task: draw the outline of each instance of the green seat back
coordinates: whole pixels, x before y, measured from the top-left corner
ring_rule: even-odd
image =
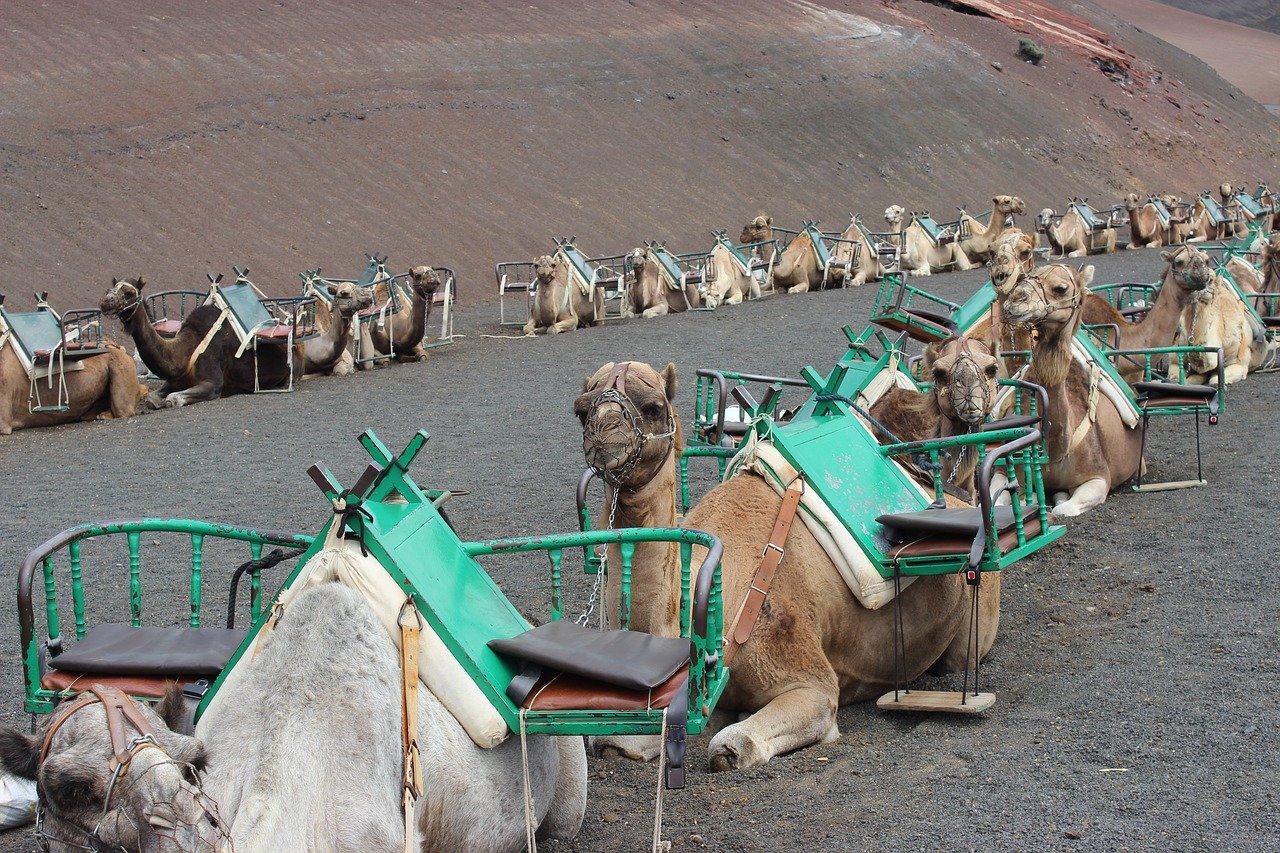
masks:
[[[49,309],[40,309],[30,312],[9,312],[0,306],[0,315],[10,331],[12,339],[28,361],[33,361],[35,352],[51,352],[62,342],[62,329],[57,317]]]
[[[262,326],[274,325],[275,319],[262,304],[256,290],[249,283],[236,283],[229,285],[218,285],[219,290],[233,318],[244,333],[249,333]]]

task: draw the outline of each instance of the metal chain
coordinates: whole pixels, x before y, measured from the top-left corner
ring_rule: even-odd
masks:
[[[608,550],[607,545],[601,556],[600,563],[592,589],[587,610],[577,618],[576,623],[585,627],[589,626],[590,619],[595,610],[599,598],[602,581],[607,572]],[[620,488],[614,487],[606,529],[613,530]]]

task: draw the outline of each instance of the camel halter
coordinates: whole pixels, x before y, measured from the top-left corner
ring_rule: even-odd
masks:
[[[667,440],[669,451],[673,445],[676,429],[675,418],[667,401],[668,430],[663,433],[647,433],[643,431],[639,414],[626,392],[625,385],[629,367],[634,363],[625,361],[616,363],[605,381],[603,389],[593,402],[583,430],[583,448],[590,467],[608,484],[618,487],[626,477],[637,466],[648,442],[658,440]],[[623,464],[608,470],[593,460],[599,455],[592,452],[593,447],[615,448],[620,445],[627,451]],[[635,374],[636,380],[661,393],[666,401],[665,391],[642,374]],[[625,433],[625,439],[607,438],[619,430]],[[603,411],[609,403],[615,405]]]
[[[1064,299],[1052,300],[1047,292],[1043,274],[1030,273],[1023,276],[1025,280],[1035,284],[1047,310],[1046,314],[1037,321],[1011,324],[1024,327],[1033,326],[1047,318],[1050,314],[1062,309],[1078,310],[1083,303],[1080,287],[1074,288],[1070,296]],[[1052,264],[1049,268],[1057,267],[1071,271],[1070,266],[1063,264]]]
[[[991,410],[991,396],[990,389],[983,370],[978,364],[976,358],[970,349],[970,340],[966,338],[957,338],[959,350],[950,372],[947,385],[947,392],[952,401],[952,408],[956,409],[954,401],[958,398],[966,398],[970,395],[968,389],[975,382],[981,390],[982,400],[982,415]],[[969,384],[962,386],[962,380]]]
[[[114,285],[111,292],[114,294],[120,290],[122,285],[128,285],[133,291],[133,296],[131,301],[121,306],[116,312],[122,321],[128,322],[132,321],[142,303],[141,290],[131,283],[126,280],[121,280]],[[128,309],[129,312],[127,317],[124,312]]]
[[[1170,261],[1170,269],[1174,278],[1182,284],[1188,291],[1203,291],[1211,284],[1213,277],[1211,273],[1204,283],[1197,283],[1192,279],[1191,274],[1199,255],[1185,245],[1181,251],[1186,251],[1190,257],[1190,261],[1184,269],[1180,270],[1174,269],[1174,262]],[[1176,261],[1176,254],[1174,260]]]
[[[54,738],[62,726],[76,713],[93,705],[102,705],[110,739],[112,755],[108,762],[111,775],[103,800],[102,810],[97,823],[91,830],[71,824],[90,843],[80,844],[50,835],[44,828],[47,807],[42,796],[37,807],[36,820],[36,834],[43,849],[48,850],[50,841],[73,848],[94,851],[102,849],[103,841],[99,835],[103,823],[110,811],[110,804],[118,781],[128,775],[133,760],[144,748],[158,749],[170,763],[178,764],[158,742],[155,731],[141,711],[136,701],[117,688],[94,683],[70,703],[60,706],[56,711],[42,741],[37,765],[43,765],[51,749]],[[223,825],[213,803],[198,788],[195,798],[224,843],[223,849],[234,849],[230,836]],[[138,733],[135,737],[126,739],[124,724],[127,720]]]

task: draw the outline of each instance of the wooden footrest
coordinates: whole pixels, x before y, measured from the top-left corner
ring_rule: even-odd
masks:
[[[985,693],[969,694],[956,691],[943,691],[911,690],[909,691],[890,691],[877,699],[877,707],[883,710],[969,714],[979,714],[989,709],[995,704],[996,698],[995,693]]]

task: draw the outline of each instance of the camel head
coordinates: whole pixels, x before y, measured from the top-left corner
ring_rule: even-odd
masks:
[[[1003,315],[1015,326],[1034,327],[1042,331],[1057,329],[1074,324],[1078,328],[1083,303],[1095,270],[1091,265],[1079,271],[1065,264],[1052,264],[1035,270],[1019,278],[1009,290],[1002,304]]]
[[[152,853],[223,850],[229,841],[216,816],[216,809],[199,788],[199,775],[205,763],[204,746],[198,739],[172,732],[182,714],[182,693],[175,684],[154,711],[145,704],[129,701],[152,730],[152,740],[144,741],[132,721],[123,716],[119,719],[130,758],[113,777],[114,750],[103,704],[92,703],[76,709],[63,705],[49,717],[37,735],[29,736],[9,727],[0,727],[0,765],[9,772],[38,782],[41,803],[36,832],[49,846],[44,849],[126,850]]]
[[[1006,221],[1015,215],[1024,215],[1026,211],[1026,205],[1020,197],[1006,195],[997,195],[992,198],[993,210],[993,222],[997,214]]]
[[[743,244],[764,242],[772,238],[772,218],[761,212],[744,226],[740,235],[739,243]]]
[[[1125,209],[1131,213],[1141,207],[1143,202],[1140,196],[1136,193],[1128,193],[1123,200],[1123,205]]]
[[[100,303],[100,310],[104,315],[118,316],[123,320],[130,320],[141,303],[141,293],[145,285],[145,280],[140,276],[133,280],[112,278],[112,285],[107,294]]]
[[[1171,280],[1184,291],[1195,293],[1206,289],[1213,282],[1215,274],[1207,255],[1190,245],[1183,245],[1173,250],[1162,253],[1162,257],[1168,266],[1163,279]]]
[[[358,287],[353,282],[342,282],[337,284],[327,283],[327,291],[333,298],[333,305],[339,315],[348,318],[352,317],[358,312],[372,306],[373,302],[372,288]]]
[[[890,205],[884,212],[884,218],[893,230],[899,230],[902,221],[905,214],[905,209],[899,205]]]
[[[1042,231],[1047,231],[1051,225],[1054,214],[1053,208],[1043,208],[1037,215],[1037,228]]]
[[[1218,190],[1221,199],[1225,202],[1230,201],[1233,195],[1233,188],[1231,182],[1224,182],[1219,185]]]
[[[1035,264],[1034,239],[1019,230],[1012,239],[1003,239],[993,247],[991,256],[986,265],[990,271],[992,284],[998,294],[1006,296],[1020,275],[1031,273]]]
[[[534,260],[534,266],[536,278],[539,286],[551,284],[558,273],[561,261],[558,256],[543,255]]]
[[[933,384],[932,391],[942,416],[950,420],[958,420],[973,428],[982,423],[996,400],[998,361],[986,344],[979,340],[965,337],[951,337],[941,342],[929,345],[924,354],[924,367]]]
[[[680,422],[674,406],[676,387],[676,369],[672,363],[660,372],[642,362],[611,362],[604,365],[585,381],[582,392],[574,401],[574,412],[582,424],[584,455],[589,466],[611,485],[632,489],[639,488],[654,478],[661,467],[682,450],[683,441]]]
[[[415,295],[423,299],[427,299],[433,296],[442,284],[440,274],[429,266],[421,265],[410,269],[411,286]]]

